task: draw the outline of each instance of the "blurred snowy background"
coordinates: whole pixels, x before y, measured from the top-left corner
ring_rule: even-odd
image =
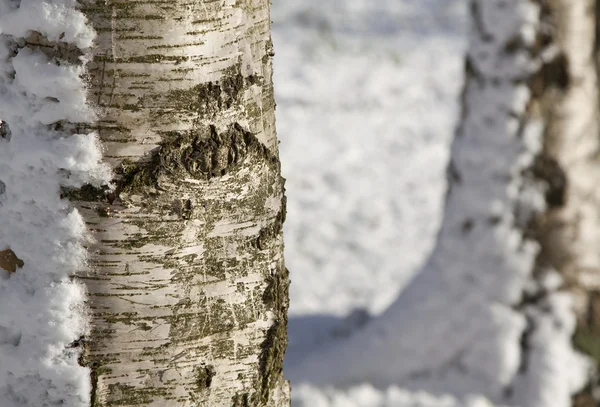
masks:
[[[272,14],[275,49],[275,84],[277,103],[277,124],[284,175],[287,179],[288,217],[285,227],[286,261],[291,273],[290,342],[286,362],[288,366],[326,342],[335,340],[385,309],[419,268],[431,250],[439,224],[445,189],[445,173],[451,141],[458,116],[458,100],[463,78],[463,55],[466,43],[466,0],[273,0]],[[409,394],[397,388],[379,391],[368,385],[342,391],[320,390],[292,382],[294,405],[312,407],[456,406],[454,399],[435,399],[423,394]],[[484,407],[485,401],[469,400],[464,404]]]

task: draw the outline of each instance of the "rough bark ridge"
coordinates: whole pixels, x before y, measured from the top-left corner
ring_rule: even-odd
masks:
[[[283,259],[282,223],[285,217],[284,183],[280,173],[274,122],[269,5],[267,0],[198,0],[186,1],[82,0],[82,8],[99,35],[88,66],[91,102],[98,105],[102,118],[92,127],[99,132],[107,160],[115,168],[114,186],[102,190],[91,187],[65,192],[77,205],[97,240],[92,250],[92,271],[80,276],[88,288],[92,323],[92,335],[84,340],[83,364],[92,368],[92,406],[288,406],[290,390],[281,373],[286,342],[288,278]]]

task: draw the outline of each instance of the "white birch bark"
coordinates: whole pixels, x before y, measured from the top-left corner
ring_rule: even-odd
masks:
[[[285,406],[289,404],[289,385],[283,380],[282,365],[286,341],[288,279],[283,260],[282,223],[285,217],[285,197],[278,156],[274,122],[269,5],[267,0],[175,0],[151,2],[82,0],[82,9],[98,34],[88,66],[90,102],[98,106],[101,118],[91,127],[99,133],[106,159],[116,171],[111,191],[89,187],[65,192],[79,208],[94,236],[90,271],[79,276],[88,288],[92,333],[84,341],[83,364],[92,370],[92,406]]]

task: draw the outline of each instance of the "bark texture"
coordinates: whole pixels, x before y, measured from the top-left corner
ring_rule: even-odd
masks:
[[[283,378],[282,367],[287,338],[288,277],[283,258],[282,224],[285,218],[284,181],[281,177],[274,122],[269,5],[267,0],[198,0],[186,1],[82,0],[82,8],[98,34],[89,65],[90,101],[99,107],[102,118],[92,127],[100,133],[106,158],[116,171],[112,190],[89,187],[65,192],[77,205],[97,240],[92,250],[92,271],[79,276],[88,287],[92,321],[92,335],[85,339],[82,363],[92,369],[92,406],[288,406],[290,389]]]

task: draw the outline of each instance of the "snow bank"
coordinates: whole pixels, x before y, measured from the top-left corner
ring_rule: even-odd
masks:
[[[84,183],[103,184],[109,179],[109,169],[100,163],[101,153],[96,135],[92,133],[70,135],[49,125],[59,121],[88,122],[94,119],[94,112],[87,106],[82,67],[50,60],[38,49],[26,47],[23,38],[33,29],[50,39],[69,42],[81,48],[91,46],[94,31],[86,24],[85,17],[76,9],[74,0],[24,0],[20,2],[0,0],[0,119],[2,123],[0,142],[0,180],[3,187],[0,191],[0,250],[10,248],[25,264],[14,273],[0,270],[0,407],[28,406],[32,407],[51,406],[83,407],[89,404],[90,385],[88,369],[79,366],[77,360],[79,353],[76,342],[87,330],[84,288],[70,277],[86,267],[86,252],[87,228],[81,216],[60,198],[60,185],[80,186]]]
[[[345,390],[338,390],[333,388],[323,389],[307,385],[296,386],[293,391],[297,396],[293,402],[291,407],[502,407],[497,405],[495,406],[486,399],[480,396],[467,396],[461,399],[449,395],[435,396],[423,391],[407,391],[396,386],[390,387],[385,390],[379,390],[366,384]]]
[[[357,308],[364,308],[378,314],[387,307],[426,258],[435,241],[445,189],[444,172],[448,159],[449,147],[458,114],[457,98],[462,84],[464,39],[462,1],[441,0],[287,0],[273,3],[273,36],[276,53],[274,75],[277,104],[277,123],[283,174],[287,180],[288,216],[285,224],[286,262],[292,272],[290,315],[323,314],[342,316]]]

